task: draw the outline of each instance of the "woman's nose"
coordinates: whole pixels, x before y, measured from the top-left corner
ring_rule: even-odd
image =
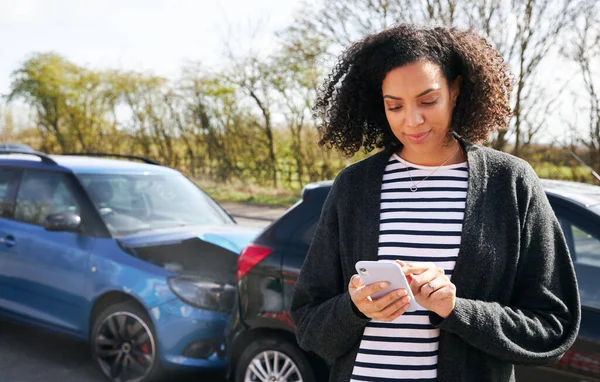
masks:
[[[406,123],[407,127],[416,127],[422,124],[423,124],[424,120],[422,113],[420,112],[418,108],[414,108],[411,110],[407,110]]]

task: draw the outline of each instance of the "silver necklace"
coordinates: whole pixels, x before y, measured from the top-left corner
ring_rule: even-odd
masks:
[[[459,151],[460,147],[460,145],[459,145],[453,154],[446,159],[442,164],[435,169],[428,175],[424,178],[415,184],[413,180],[409,170],[409,166],[404,162],[408,162],[407,161],[399,155],[403,162],[402,162],[406,168],[408,174],[412,185],[410,188],[411,192],[416,192],[418,189],[417,185],[418,186],[419,184],[427,179],[436,172],[443,166]]]

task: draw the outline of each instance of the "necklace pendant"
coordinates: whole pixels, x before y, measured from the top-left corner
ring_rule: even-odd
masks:
[[[411,192],[413,192],[413,193],[417,191],[418,187],[417,189],[417,186],[414,186],[414,185],[410,187]]]

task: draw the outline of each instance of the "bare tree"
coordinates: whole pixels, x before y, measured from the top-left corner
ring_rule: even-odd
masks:
[[[338,51],[366,35],[380,31],[394,24],[401,22],[415,22],[422,19],[427,12],[425,8],[418,6],[419,2],[412,2],[408,0],[332,0],[322,2],[317,8],[307,4],[297,13],[291,26],[285,31],[289,35],[295,35],[300,41],[307,37],[316,38],[327,43],[330,49],[326,53],[331,57],[336,55]],[[427,0],[432,4],[438,0]],[[433,7],[430,13],[436,13]]]
[[[7,115],[5,112],[5,108],[0,103],[0,142],[2,142],[7,141],[10,137],[10,135],[7,128]]]
[[[244,30],[234,30],[232,25],[228,24],[229,29],[224,41],[225,55],[229,60],[231,66],[226,75],[227,79],[239,88],[245,96],[249,98],[261,116],[263,133],[265,138],[263,143],[268,153],[268,160],[265,164],[270,175],[273,186],[277,187],[278,183],[277,176],[277,163],[273,122],[274,109],[275,105],[274,90],[271,84],[272,74],[272,60],[268,53],[259,50],[259,41],[262,36],[267,25],[266,17],[248,23]],[[247,46],[235,46],[238,42],[243,40]]]
[[[514,15],[524,15],[517,23],[515,39],[518,43],[517,49],[513,56],[507,58],[518,63],[514,66],[517,80],[513,96],[514,102],[514,111],[513,128],[515,139],[514,155],[519,155],[524,133],[532,137],[539,130],[539,126],[545,121],[534,118],[535,108],[531,103],[527,103],[527,93],[540,86],[540,82],[535,82],[533,78],[541,64],[547,57],[549,52],[557,43],[565,30],[574,24],[576,11],[581,2],[566,0],[528,0],[524,2],[517,0],[513,0]],[[542,108],[550,109],[553,99],[539,97],[533,97],[534,102],[546,102]]]
[[[558,53],[557,46],[570,43],[562,37],[574,26],[577,14],[588,0],[464,0],[454,6],[460,9],[465,18],[456,20],[458,25],[471,28],[482,34],[501,54],[509,64],[515,76],[515,84],[511,98],[514,113],[509,128],[499,132],[494,136],[493,147],[504,151],[509,136],[514,137],[514,152],[517,156],[522,146],[530,144],[534,139],[547,125],[548,114],[557,101],[557,95],[546,91],[547,77],[540,81],[539,70],[543,64],[549,62],[549,57]],[[569,81],[562,77],[561,81]]]
[[[465,5],[465,2],[461,2],[461,0],[425,0],[426,5],[424,15],[424,20],[444,25],[454,25],[458,20],[458,15],[464,12],[461,8]]]
[[[542,131],[545,123],[543,110],[550,110],[554,100],[553,95],[546,98],[532,96],[544,83],[534,81],[539,69],[559,43],[564,43],[563,33],[573,25],[576,13],[587,0],[426,0],[421,2],[397,1],[353,0],[347,1],[331,0],[323,3],[321,8],[308,8],[297,15],[294,23],[290,28],[300,31],[297,35],[301,38],[307,35],[316,35],[331,43],[329,54],[334,55],[343,47],[369,33],[377,32],[393,24],[402,22],[456,26],[474,29],[483,35],[503,56],[510,65],[515,76],[514,92],[511,96],[514,114],[509,127],[496,134],[493,144],[498,149],[505,149],[508,138],[512,136],[515,141],[515,153],[518,154],[523,142],[530,142]]]
[[[211,133],[211,126],[207,112],[206,97],[204,89],[204,72],[199,63],[187,65],[184,69],[176,90],[165,94],[165,100],[168,105],[171,118],[177,129],[184,145],[187,158],[189,162],[189,171],[194,178],[201,172],[210,174],[212,170],[211,155],[218,155],[211,145],[212,141],[206,142],[204,138],[207,132]]]
[[[293,31],[288,30],[278,36],[281,38],[281,48],[273,56],[273,72],[270,79],[271,85],[276,90],[278,111],[284,116],[286,125],[291,135],[291,154],[295,162],[296,172],[299,182],[303,184],[305,174],[311,174],[307,167],[312,165],[306,161],[303,142],[304,138],[304,129],[308,127],[315,127],[311,117],[311,109],[315,99],[318,86],[325,73],[320,61],[326,49],[322,39],[314,36],[306,36],[301,40],[296,38]]]
[[[581,71],[580,72],[586,94],[584,104],[587,104],[584,108],[588,113],[587,132],[582,139],[583,143],[589,148],[593,165],[596,170],[600,170],[600,50],[600,12],[598,4],[592,4],[583,10],[582,15],[578,20],[577,27],[575,31],[575,42],[572,48],[563,50],[563,53],[577,63]]]
[[[261,59],[256,55],[252,55],[238,60],[233,67],[229,79],[240,87],[245,94],[250,97],[260,112],[263,120],[263,129],[266,139],[266,145],[269,155],[269,167],[273,186],[277,188],[277,162],[275,152],[275,140],[273,132],[273,121],[272,123],[274,101],[273,88],[271,85],[271,80],[273,72],[268,59]]]

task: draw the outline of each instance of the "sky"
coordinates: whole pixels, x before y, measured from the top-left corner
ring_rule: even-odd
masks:
[[[301,0],[88,0],[0,0],[0,95],[8,93],[10,85],[10,74],[35,52],[57,52],[76,64],[96,69],[119,69],[144,71],[171,78],[177,76],[183,64],[188,60],[199,61],[208,66],[219,66],[223,63],[225,41],[233,41],[237,50],[250,47],[267,50],[274,45],[274,32],[292,23],[294,13],[302,4]]]
[[[236,55],[242,56],[245,50],[257,50],[264,54],[276,46],[275,32],[291,25],[295,11],[317,0],[64,0],[0,0],[0,96],[9,93],[10,74],[35,52],[56,52],[78,65],[100,70],[107,69],[136,70],[176,79],[186,61],[200,61],[205,67],[216,68],[225,65],[225,42],[230,42]],[[577,77],[565,87],[556,80],[557,74],[568,71],[564,65],[548,60],[542,68],[542,77],[551,91],[563,95],[563,99],[556,105],[549,122],[545,141],[563,140],[566,136],[566,125],[564,119],[573,120],[579,116],[573,110],[571,93],[583,91]]]

